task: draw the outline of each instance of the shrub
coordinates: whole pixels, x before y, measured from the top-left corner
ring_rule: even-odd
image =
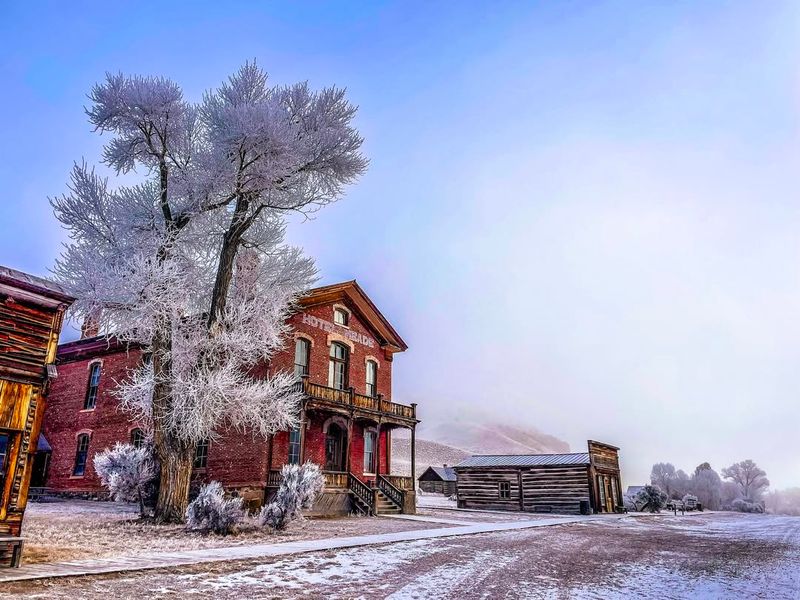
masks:
[[[201,487],[197,497],[188,505],[186,512],[186,527],[189,529],[226,535],[234,532],[245,516],[242,498],[226,498],[221,484],[215,480]]]
[[[665,505],[667,500],[667,494],[662,491],[658,486],[652,485],[645,485],[636,496],[636,504],[642,505],[642,510],[655,513],[660,511]]]
[[[152,454],[152,449],[148,446],[137,448],[130,444],[117,442],[113,448],[108,448],[95,455],[94,462],[95,470],[100,479],[102,485],[107,488],[112,498],[118,502],[129,502],[138,501],[141,517],[145,516],[144,498],[147,494],[149,485],[156,479],[156,469]]]
[[[278,530],[284,529],[291,521],[303,518],[301,510],[310,508],[324,488],[324,478],[318,465],[308,462],[301,466],[297,465],[285,465],[282,470],[282,480],[274,501],[263,507],[257,518],[258,525],[269,527]]]
[[[733,501],[732,506],[733,510],[746,513],[764,513],[765,511],[763,502],[753,502],[747,499],[739,498]]]

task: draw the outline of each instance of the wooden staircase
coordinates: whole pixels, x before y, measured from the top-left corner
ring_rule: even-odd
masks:
[[[399,514],[403,512],[402,507],[401,492],[393,487],[387,487],[387,483],[379,476],[376,487],[371,487],[352,474],[348,472],[348,490],[356,511],[363,515],[372,516],[386,514]]]
[[[394,502],[380,490],[376,488],[375,490],[376,497],[375,511],[376,515],[389,514],[402,514],[402,508]]]

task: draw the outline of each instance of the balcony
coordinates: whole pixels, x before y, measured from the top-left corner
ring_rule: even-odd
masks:
[[[316,407],[337,410],[344,412],[357,412],[386,420],[394,421],[401,426],[411,427],[417,422],[416,415],[416,404],[405,405],[385,400],[380,393],[374,397],[357,393],[351,388],[344,390],[334,388],[310,382],[307,377],[296,384],[307,398],[306,403],[308,408]]]

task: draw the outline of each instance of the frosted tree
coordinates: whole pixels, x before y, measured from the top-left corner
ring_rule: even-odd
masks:
[[[697,468],[691,480],[691,489],[703,506],[712,510],[717,510],[721,508],[722,492],[722,482],[716,471],[714,471],[708,463],[704,463],[707,467],[702,465]]]
[[[642,510],[655,513],[660,511],[665,505],[668,499],[668,495],[656,485],[645,485],[637,494],[635,498],[635,503],[642,506]]]
[[[753,502],[760,500],[764,490],[769,486],[769,481],[766,476],[766,472],[757,466],[754,461],[748,459],[722,469],[722,476],[727,479],[735,483],[739,488],[743,499]]]
[[[657,463],[652,467],[651,474],[651,483],[659,488],[670,498],[676,490],[677,476],[675,468],[671,463]]]
[[[130,444],[117,443],[113,448],[108,448],[96,454],[93,460],[95,470],[103,486],[107,488],[112,498],[118,502],[138,502],[140,510],[140,517],[146,516],[144,499],[147,493],[148,487],[154,480],[156,476],[156,470],[151,448],[147,446],[137,448]]]
[[[121,401],[138,419],[150,421],[161,471],[156,516],[161,521],[182,521],[186,510],[194,449],[199,440],[213,438],[221,427],[250,428],[264,435],[293,425],[299,398],[289,375],[251,376],[279,348],[287,332],[285,321],[293,302],[315,278],[313,263],[284,242],[285,216],[288,212],[310,213],[335,200],[365,170],[367,162],[359,152],[362,140],[351,124],[355,111],[342,90],[332,88],[312,93],[306,84],[270,88],[264,71],[249,63],[196,105],[186,101],[177,85],[167,79],[112,75],[92,90],[89,120],[98,130],[114,135],[105,147],[104,161],[120,175],[138,168],[140,183],[113,188],[84,164],[74,166],[69,194],[51,200],[56,215],[71,236],[53,272],[78,299],[72,310],[78,318],[92,317],[108,333],[143,346],[152,357],[118,387]]]

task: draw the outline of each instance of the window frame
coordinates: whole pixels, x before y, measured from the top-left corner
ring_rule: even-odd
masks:
[[[378,385],[378,362],[372,359],[368,359],[366,362],[365,373],[365,387],[366,395],[372,397],[377,397],[378,393],[377,389]],[[370,374],[373,373],[374,380],[370,382]]]
[[[510,482],[506,481],[499,481],[498,484],[498,497],[501,499],[511,499],[511,491]]]
[[[343,308],[339,307],[335,307],[333,310],[333,320],[334,324],[344,327],[349,327],[349,323],[350,315],[349,311],[348,311]],[[340,314],[341,316],[341,321],[337,319]]]
[[[137,427],[132,429],[130,433],[130,444],[136,448],[142,448],[147,437],[141,427]]]
[[[207,469],[210,440],[204,439],[197,443],[195,449],[195,453],[192,465],[193,469]]]
[[[328,387],[341,390],[347,390],[349,385],[350,348],[343,343],[334,341],[330,343],[329,361]],[[342,369],[342,377],[341,386],[336,385],[337,368]],[[334,356],[334,348],[339,348],[343,351],[344,359]]]
[[[301,337],[297,337],[295,343],[294,372],[296,377],[301,378],[309,375],[310,367],[310,357],[311,343],[307,338]],[[304,347],[304,356],[305,364],[299,363],[297,362],[298,358],[298,354],[300,347]]]
[[[375,474],[376,472],[377,444],[379,443],[376,430],[371,429],[364,429],[364,457],[363,471],[364,473]],[[369,441],[369,449],[368,446],[368,439]]]
[[[0,456],[0,487],[4,483],[7,472],[7,465],[13,439],[11,433],[7,432],[0,432],[0,438],[5,438],[5,446]]]
[[[94,410],[96,407],[97,399],[102,372],[102,364],[100,361],[96,361],[89,364],[89,378],[87,383],[87,387],[82,410]]]
[[[86,473],[86,469],[88,461],[89,448],[91,437],[90,433],[79,433],[76,439],[76,450],[71,477],[84,477]]]
[[[287,464],[299,465],[300,464],[302,441],[302,433],[299,426],[288,431],[288,445]],[[293,439],[295,435],[297,439]]]

